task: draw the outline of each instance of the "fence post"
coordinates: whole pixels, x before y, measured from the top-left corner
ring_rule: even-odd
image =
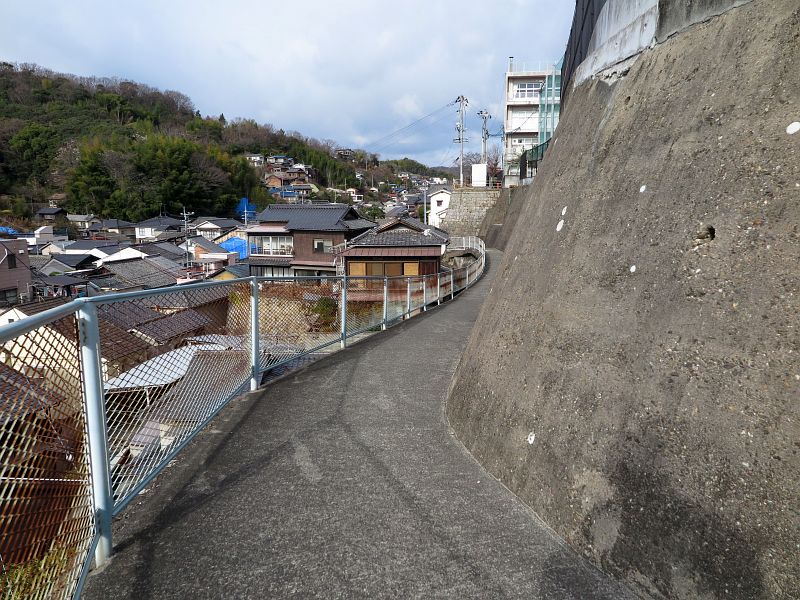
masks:
[[[451,269],[450,274],[450,284],[451,296],[451,300],[453,300],[454,296],[454,271],[455,270]]]
[[[383,309],[382,330],[386,330],[388,321],[388,278],[384,276],[383,287]]]
[[[427,282],[428,276],[423,275],[421,281],[422,281],[423,301],[423,311],[427,311]]]
[[[465,267],[465,272],[466,280],[465,289],[469,287],[470,283],[469,278],[469,265]]]
[[[412,301],[411,280],[410,276],[407,280],[407,303],[406,318],[410,318],[411,313]]]
[[[340,345],[343,350],[346,346],[347,332],[347,276],[343,274],[341,282],[341,302],[340,300],[341,308],[341,340]]]
[[[250,391],[257,391],[260,381],[260,326],[259,303],[259,286],[256,276],[250,278],[251,292],[250,302],[251,320],[251,366],[252,370],[250,384]]]
[[[437,306],[441,304],[441,274],[437,272],[437,295],[436,293],[437,301]]]
[[[92,490],[99,539],[95,553],[95,562],[98,567],[104,564],[112,553],[112,525],[113,501],[109,466],[107,433],[102,373],[98,313],[94,303],[84,302],[77,314],[83,387],[90,455]]]

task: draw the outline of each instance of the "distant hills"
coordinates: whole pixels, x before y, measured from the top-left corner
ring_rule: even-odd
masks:
[[[258,175],[243,156],[245,152],[289,155],[316,168],[322,185],[359,186],[354,163],[334,158],[335,142],[317,140],[249,120],[227,121],[224,116],[202,116],[187,96],[177,91],[161,91],[139,83],[117,79],[79,77],[55,73],[35,65],[0,63],[0,214],[26,216],[35,207],[55,198],[71,212],[136,221],[164,212],[176,214],[183,208],[204,215],[230,215],[239,197],[248,196],[261,207],[269,201],[268,192],[260,185]]]

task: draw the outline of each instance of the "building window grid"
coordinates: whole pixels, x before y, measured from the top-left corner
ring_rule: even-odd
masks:
[[[314,253],[332,253],[333,243],[332,239],[314,239],[313,244],[313,249]]]
[[[514,84],[514,99],[534,98],[538,98],[542,86],[541,82],[523,82]]]

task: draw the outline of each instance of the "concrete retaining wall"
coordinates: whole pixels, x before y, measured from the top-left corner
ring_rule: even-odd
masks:
[[[481,226],[488,210],[494,206],[500,195],[501,190],[477,189],[466,188],[454,190],[450,200],[450,205],[440,227],[451,235],[456,236],[470,236],[479,235]]]
[[[560,123],[556,139],[531,186],[524,188],[520,210],[488,296],[454,378],[446,409],[451,427],[474,456],[573,546],[607,572],[625,580],[644,597],[656,599],[757,600],[800,598],[800,419],[797,412],[800,395],[800,135],[789,125],[800,120],[800,0],[758,0],[691,28],[642,53],[627,76],[611,83],[598,78],[575,89]]]
[[[602,9],[595,25],[586,59],[576,69],[572,85],[577,86],[599,73],[610,70],[617,64],[627,70],[630,61],[645,49],[695,24],[747,3],[752,0],[608,0]]]

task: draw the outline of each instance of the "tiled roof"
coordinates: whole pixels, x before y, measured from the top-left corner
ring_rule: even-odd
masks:
[[[352,207],[346,204],[331,203],[327,204],[274,204],[269,206],[256,217],[262,222],[286,222],[288,230],[331,231],[348,231],[352,230],[348,222],[352,222],[357,229],[372,227],[374,223],[362,219]]]
[[[187,335],[200,329],[211,322],[210,318],[192,309],[186,309],[164,316],[160,319],[141,324],[132,329],[131,333],[140,337],[154,345],[161,345],[175,338]]]
[[[70,250],[89,250],[108,247],[119,247],[119,244],[113,241],[105,240],[75,240],[69,247]]]
[[[129,355],[141,353],[147,349],[147,344],[111,322],[101,317],[99,323],[101,357],[112,362]],[[14,307],[27,316],[33,315],[69,302],[66,298],[51,298],[43,301],[18,305]],[[47,325],[68,339],[74,341],[77,345],[78,337],[77,328],[74,320],[68,319],[60,319]]]
[[[140,325],[162,318],[163,315],[142,305],[135,301],[129,302],[114,302],[107,304],[98,304],[98,312],[101,318],[104,318],[118,326],[127,330],[132,329]]]
[[[237,264],[226,266],[224,270],[232,274],[238,278],[246,277],[250,276],[248,264],[238,263]]]
[[[439,229],[423,224],[419,220],[411,218],[397,218],[384,224],[377,228],[366,232],[356,237],[350,242],[351,246],[386,246],[401,247],[424,246],[439,246],[447,243],[449,239],[446,233]]]
[[[174,227],[182,225],[182,221],[166,216],[158,216],[140,222],[135,225],[138,227],[148,227],[161,228]]]
[[[39,412],[64,402],[64,398],[52,391],[46,389],[17,370],[0,363],[0,426],[4,426],[8,422],[25,416],[33,412]]]
[[[78,267],[91,265],[94,261],[98,260],[96,256],[85,254],[67,254],[64,253],[60,254],[51,255],[50,260],[45,264],[49,264],[54,261],[55,261],[73,269],[77,269]]]
[[[46,207],[37,211],[37,215],[53,215],[61,213],[67,213],[64,209],[57,207]]]
[[[199,246],[209,252],[216,253],[227,253],[228,251],[223,248],[215,243],[201,236],[190,237],[189,240],[192,244]]]
[[[134,228],[135,227],[134,223],[118,219],[108,219],[101,221],[100,226],[104,229]]]
[[[29,262],[31,267],[35,269],[40,269],[44,267],[50,260],[52,256],[46,255],[39,255],[29,254],[28,256]]]
[[[159,264],[161,257],[149,257],[142,259],[134,259],[104,263],[104,268],[132,287],[139,286],[147,288],[161,287],[175,285],[177,277],[171,269]],[[180,270],[180,266],[170,260],[175,269]]]
[[[262,266],[290,266],[293,257],[284,256],[276,257],[252,257],[252,256],[247,259],[247,263],[251,265]]]

